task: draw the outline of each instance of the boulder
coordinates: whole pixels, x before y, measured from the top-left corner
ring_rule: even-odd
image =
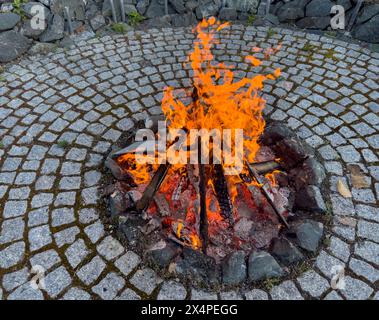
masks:
[[[113,18],[112,15],[112,11],[111,7],[110,2],[109,0],[105,0],[102,7],[102,15],[105,17],[109,17]],[[134,12],[138,12],[137,8],[132,4],[130,4],[128,0],[123,0],[124,2],[125,11],[126,17],[129,13]],[[117,22],[121,22],[121,6],[119,1],[114,1],[115,10],[116,14]]]
[[[12,30],[0,33],[0,62],[3,63],[11,61],[15,59],[23,54],[30,48],[31,44],[31,40],[27,38],[21,34]]]
[[[212,1],[205,1],[207,0],[200,2],[199,6],[196,9],[196,15],[199,20],[203,20],[201,19],[206,18],[213,16],[217,16],[220,8],[220,5]]]
[[[350,0],[337,0],[336,3],[338,5],[340,5],[344,7],[345,11],[347,11],[352,8],[352,5]]]
[[[213,258],[206,255],[198,251],[185,247],[183,250],[183,257],[177,261],[175,270],[177,274],[186,277],[190,281],[196,284],[201,285],[207,284],[209,283],[215,285],[219,283],[219,275],[216,262]]]
[[[283,270],[274,258],[268,253],[264,251],[257,251],[259,252],[254,252],[250,254],[248,262],[248,275],[250,281],[257,281],[269,278],[282,277],[285,273]]]
[[[110,195],[109,200],[109,208],[111,217],[114,217],[122,215],[128,212],[126,211],[131,208],[134,204],[134,203],[128,194],[124,194],[119,191],[116,191]]]
[[[181,248],[176,244],[172,242],[167,242],[162,240],[162,245],[159,243],[153,248],[147,251],[146,255],[147,255],[148,260],[162,268],[164,268],[168,266],[175,257],[181,253]]]
[[[26,17],[31,18],[35,16],[37,12],[39,15],[42,11],[44,14],[44,16],[46,20],[48,20],[51,14],[50,10],[45,6],[39,2],[29,2],[24,4],[23,3],[22,8],[24,13]]]
[[[376,15],[378,15],[379,13],[379,4],[374,4],[372,5],[367,5],[363,7],[358,16],[356,22],[357,26],[359,24],[361,24],[367,21]]]
[[[45,31],[47,27],[47,22],[45,25],[44,29],[40,29],[36,28],[31,25],[32,20],[30,19],[24,21],[21,28],[20,33],[27,37],[33,38],[34,39],[38,39],[41,34]]]
[[[303,141],[296,137],[291,138],[286,138],[277,143],[273,148],[276,155],[281,158],[281,163],[284,169],[289,170],[296,167],[306,160],[306,157],[312,155],[313,151]]]
[[[323,198],[320,189],[316,186],[310,185],[298,191],[296,195],[294,207],[295,209],[309,211],[319,213],[325,213],[327,209]]]
[[[176,11],[177,13],[181,14],[185,13],[186,9],[184,4],[184,0],[169,0],[169,1],[173,7]]]
[[[85,2],[82,0],[50,0],[50,7],[52,14],[56,15],[60,15],[62,18],[64,15],[64,8],[67,7],[69,8],[70,16],[75,20],[85,21]]]
[[[233,8],[241,12],[256,13],[257,10],[259,5],[259,0],[225,0],[225,7],[229,8]]]
[[[199,4],[197,0],[188,0],[185,2],[185,6],[187,10],[191,12],[195,11],[195,10],[199,5]]]
[[[273,122],[266,126],[265,130],[261,137],[260,138],[260,143],[266,146],[270,146],[286,138],[291,138],[296,137],[295,133],[285,125],[282,123],[277,122]]]
[[[333,7],[334,3],[329,0],[313,0],[307,5],[306,10],[306,16],[311,17],[329,17],[331,13],[331,8]]]
[[[280,22],[295,20],[300,19],[298,18],[303,18],[305,15],[304,9],[307,4],[310,0],[294,0],[284,4],[284,5],[277,9],[277,14]]]
[[[295,227],[295,231],[297,240],[297,244],[302,248],[313,253],[316,253],[321,239],[323,235],[323,224],[312,220],[307,220],[300,224]]]
[[[280,238],[279,240],[278,238],[274,240],[272,248],[272,254],[282,263],[287,266],[299,261],[300,261],[305,258],[304,257],[303,255],[291,242],[284,238]]]
[[[296,22],[296,24],[299,28],[306,29],[314,29],[323,30],[327,28],[330,24],[331,19],[329,18],[331,17],[305,17]]]
[[[230,254],[223,260],[222,265],[222,275],[223,283],[227,285],[237,285],[243,282],[246,278],[247,273],[247,269],[245,261],[245,255],[244,251],[237,251]]]
[[[104,16],[100,14],[99,14],[90,19],[90,24],[93,30],[96,31],[100,29],[102,27],[106,25],[106,22]]]
[[[41,34],[40,39],[41,42],[50,42],[62,39],[64,36],[64,30],[65,22],[63,18],[59,15],[54,15],[53,19],[52,20],[49,24],[47,30],[43,33]]]
[[[149,18],[156,18],[164,16],[166,13],[165,11],[164,0],[151,0],[151,2],[145,14],[146,17]],[[175,14],[176,12],[170,4],[168,7],[168,13],[171,14]]]
[[[379,15],[376,15],[371,19],[363,24],[359,25],[354,28],[353,27],[352,36],[355,38],[359,40],[364,41],[371,43],[379,43]]]
[[[237,18],[237,10],[233,8],[223,8],[220,10],[219,17],[222,20],[236,20]]]
[[[304,162],[301,166],[294,169],[290,171],[290,177],[294,180],[295,184],[296,190],[300,190],[308,185],[312,185],[321,186],[324,181],[326,177],[326,173],[324,167],[314,157],[310,157],[304,161]]]
[[[137,3],[136,8],[138,12],[142,15],[144,15],[145,14],[148,7],[149,7],[150,1],[151,0],[139,0]]]
[[[12,29],[20,22],[21,18],[18,14],[12,13],[0,13],[0,31],[4,31]]]
[[[171,18],[171,22],[172,26],[177,27],[187,27],[195,24],[197,21],[196,17],[194,13],[190,12],[191,13],[184,14],[180,14],[172,15]],[[154,132],[155,127],[152,129]]]

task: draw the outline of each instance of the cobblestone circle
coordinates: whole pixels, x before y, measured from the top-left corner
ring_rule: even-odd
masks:
[[[167,29],[108,36],[78,42],[68,50],[61,49],[46,56],[27,57],[15,64],[6,66],[4,74],[6,81],[0,84],[0,299],[250,299],[379,299],[379,161],[378,157],[379,141],[379,54],[335,39],[277,28],[235,26],[221,34],[222,41],[214,52],[218,59],[234,65],[240,77],[245,76],[248,68],[243,59],[253,47],[275,46],[282,42],[282,49],[263,64],[262,69],[269,71],[277,67],[284,69],[282,79],[266,85],[265,92],[267,102],[266,115],[272,119],[285,122],[305,141],[319,151],[328,173],[331,186],[331,232],[325,247],[314,260],[311,266],[296,278],[249,291],[208,292],[189,287],[175,280],[165,281],[152,270],[142,265],[140,256],[122,246],[102,223],[98,211],[98,190],[104,157],[121,134],[132,126],[131,118],[140,119],[159,113],[162,90],[166,85],[182,88],[191,86],[191,72],[182,65],[191,49],[194,36],[190,29]],[[350,164],[358,164],[365,175],[364,188],[352,190],[352,199],[343,198],[336,191],[336,180],[342,178],[351,186]],[[333,265],[346,267],[345,290],[332,290],[331,283]],[[45,269],[45,290],[34,290],[30,284],[37,264]]]

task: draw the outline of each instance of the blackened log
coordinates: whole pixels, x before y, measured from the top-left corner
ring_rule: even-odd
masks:
[[[166,164],[161,164],[144,192],[142,197],[138,202],[136,206],[137,210],[141,212],[142,211],[146,210],[149,206],[157,191],[158,191],[166,176],[169,168],[170,166]]]
[[[246,163],[249,173],[252,179],[256,180],[256,182],[260,185],[260,189],[270,205],[273,209],[275,213],[279,218],[282,223],[288,228],[290,228],[286,219],[283,215],[283,213],[275,204],[269,193],[268,188],[264,181],[263,180],[253,167],[248,163]]]
[[[219,204],[221,212],[221,215],[223,218],[228,220],[230,225],[233,226],[234,224],[233,210],[232,201],[231,201],[227,183],[224,173],[223,168],[221,164],[214,165],[213,179],[213,183],[215,191]]]
[[[136,153],[136,152],[141,145],[148,146],[149,149],[151,150],[155,150],[156,145],[156,141],[154,140],[150,140],[148,141],[141,141],[135,142],[125,148],[122,149],[111,153],[110,157],[114,159],[124,155],[127,154],[132,154]]]
[[[198,152],[199,178],[200,206],[200,224],[199,229],[202,242],[202,250],[204,254],[206,254],[208,242],[208,220],[207,216],[206,197],[206,186],[207,184],[205,170],[205,165],[201,163],[201,136],[198,139]]]

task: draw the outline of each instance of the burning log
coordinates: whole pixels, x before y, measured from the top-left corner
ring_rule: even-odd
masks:
[[[148,141],[140,141],[132,143],[132,144],[125,148],[118,151],[113,152],[110,156],[114,159],[116,159],[126,154],[131,154],[136,153],[136,152],[141,145],[143,145],[147,148],[152,150],[156,149],[155,148],[156,141],[154,140]],[[151,147],[150,145],[151,142]]]
[[[202,158],[201,153],[201,147],[199,147],[198,155],[199,171],[199,176],[200,180],[199,181],[200,203],[200,224],[199,229],[202,242],[202,250],[205,255],[206,253],[208,242],[208,219],[207,215],[206,196],[206,184],[205,165],[201,163]],[[198,146],[201,146],[201,136],[198,139]]]
[[[273,172],[273,171],[282,169],[280,163],[276,161],[266,161],[264,162],[259,162],[251,164],[250,165],[251,167],[255,169],[258,174],[263,175]]]
[[[222,165],[218,164],[213,166],[213,175],[214,187],[217,198],[220,206],[221,212],[221,216],[225,219],[229,220],[230,226],[234,225],[233,208],[227,184]]]
[[[136,206],[136,209],[141,212],[142,211],[146,210],[149,206],[157,191],[158,191],[166,176],[169,168],[170,166],[166,164],[161,164],[158,169],[154,176],[151,180],[149,184],[146,188],[142,197],[138,202]]]
[[[169,204],[165,198],[164,195],[160,194],[156,194],[154,198],[155,204],[157,205],[160,215],[164,217],[167,216],[171,216]]]
[[[288,229],[289,227],[288,222],[281,211],[275,204],[269,193],[268,188],[261,177],[253,167],[248,163],[246,163],[249,173],[252,179],[256,180],[256,181],[261,187],[262,194],[264,195],[268,202],[271,206],[276,214],[282,222]]]

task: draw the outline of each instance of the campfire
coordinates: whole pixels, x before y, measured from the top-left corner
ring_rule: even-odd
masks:
[[[254,73],[254,68],[262,65],[257,56],[267,59],[278,51],[280,47],[265,49],[251,48],[252,53],[244,58],[250,77],[236,78],[232,65],[216,62],[211,49],[218,44],[218,32],[227,32],[228,23],[220,24],[214,17],[201,22],[193,31],[198,35],[188,61],[192,70],[193,87],[189,90],[180,90],[169,87],[165,89],[162,104],[163,116],[150,117],[135,138],[123,138],[122,147],[111,153],[105,164],[118,180],[105,190],[111,215],[124,216],[125,220],[139,218],[138,231],[147,237],[146,250],[162,249],[170,242],[182,248],[196,251],[221,262],[226,256],[238,250],[249,251],[271,247],[273,239],[279,238],[281,233],[290,231],[289,221],[295,216],[291,211],[295,205],[301,209],[301,201],[294,196],[297,190],[307,187],[314,175],[315,162],[308,149],[280,124],[267,127],[263,115],[265,101],[261,94],[265,81],[277,79],[281,73],[279,69],[273,70],[268,74]],[[135,232],[128,229],[127,238]]]

